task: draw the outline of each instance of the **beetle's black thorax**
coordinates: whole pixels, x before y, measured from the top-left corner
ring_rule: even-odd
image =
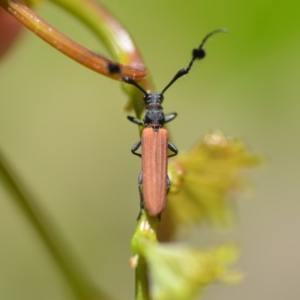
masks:
[[[161,104],[163,101],[163,95],[160,93],[149,93],[144,97],[146,104],[146,113],[144,119],[144,123],[145,127],[153,127],[154,129],[162,127],[165,121],[165,116],[163,112],[163,106],[162,108]]]

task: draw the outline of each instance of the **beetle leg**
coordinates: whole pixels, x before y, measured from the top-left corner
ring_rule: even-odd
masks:
[[[142,172],[140,172],[138,178],[138,185],[140,200],[140,210],[138,215],[137,220],[139,220],[142,214],[142,212],[144,208],[144,200],[143,196],[142,185],[143,181]]]
[[[168,194],[170,189],[171,183],[169,176],[167,174],[167,194]]]
[[[143,126],[144,125],[142,121],[141,121],[135,117],[129,116],[127,116],[127,119],[132,122],[140,126]]]
[[[167,123],[171,121],[177,117],[177,113],[174,112],[166,115],[165,114],[165,118],[164,123]]]
[[[133,154],[138,156],[141,157],[141,154],[136,152],[139,148],[141,145],[141,140],[137,142],[132,146],[131,151]]]
[[[168,157],[172,157],[178,154],[178,150],[175,145],[171,144],[173,143],[168,142],[168,149],[172,151],[174,153],[169,155],[168,156]]]

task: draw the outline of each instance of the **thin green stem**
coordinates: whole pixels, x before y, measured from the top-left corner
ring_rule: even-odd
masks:
[[[150,300],[148,277],[147,265],[143,257],[144,252],[145,242],[146,241],[153,243],[157,243],[157,233],[159,221],[157,217],[153,217],[149,216],[145,210],[137,223],[136,229],[133,237],[131,243],[133,251],[135,255],[134,260],[135,273],[136,295],[136,300]]]
[[[147,272],[147,266],[144,260],[140,258],[137,266],[135,272],[135,284],[136,300],[150,300],[149,289],[148,279]]]
[[[0,175],[2,184],[6,187],[11,197],[24,213],[43,242],[54,261],[64,276],[78,300],[94,300],[111,299],[102,292],[98,290],[91,282],[87,275],[79,265],[77,261],[72,255],[69,247],[67,247],[61,235],[55,227],[54,224],[42,208],[38,205],[39,201],[26,189],[11,166],[0,149]]]

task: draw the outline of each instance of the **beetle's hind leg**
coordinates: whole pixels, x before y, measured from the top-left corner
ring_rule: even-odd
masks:
[[[142,172],[140,172],[138,178],[138,187],[140,199],[140,210],[138,215],[137,220],[139,220],[141,216],[144,209],[144,203],[143,190],[142,185],[143,181]]]

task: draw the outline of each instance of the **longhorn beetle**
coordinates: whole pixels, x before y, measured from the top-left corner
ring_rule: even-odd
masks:
[[[202,41],[199,47],[193,50],[192,55],[192,59],[186,68],[180,69],[166,87],[161,92],[157,93],[148,92],[141,87],[134,79],[126,76],[122,73],[119,66],[113,63],[108,64],[108,71],[111,73],[118,73],[124,82],[133,85],[144,93],[144,99],[146,106],[146,111],[143,122],[136,118],[131,116],[126,117],[132,122],[143,127],[141,140],[134,144],[131,150],[133,154],[142,158],[142,170],[139,175],[138,179],[140,199],[140,209],[139,218],[145,206],[149,215],[155,217],[159,218],[166,204],[166,199],[170,186],[170,180],[167,173],[168,158],[177,155],[178,151],[176,147],[168,141],[168,134],[167,130],[163,128],[164,124],[173,120],[177,115],[177,113],[164,114],[162,104],[165,92],[175,81],[189,72],[195,60],[204,58],[206,54],[203,48],[206,41],[213,35],[220,32],[226,32],[226,29],[218,29],[209,33]],[[168,149],[174,153],[168,155]],[[141,147],[141,154],[136,151]]]

